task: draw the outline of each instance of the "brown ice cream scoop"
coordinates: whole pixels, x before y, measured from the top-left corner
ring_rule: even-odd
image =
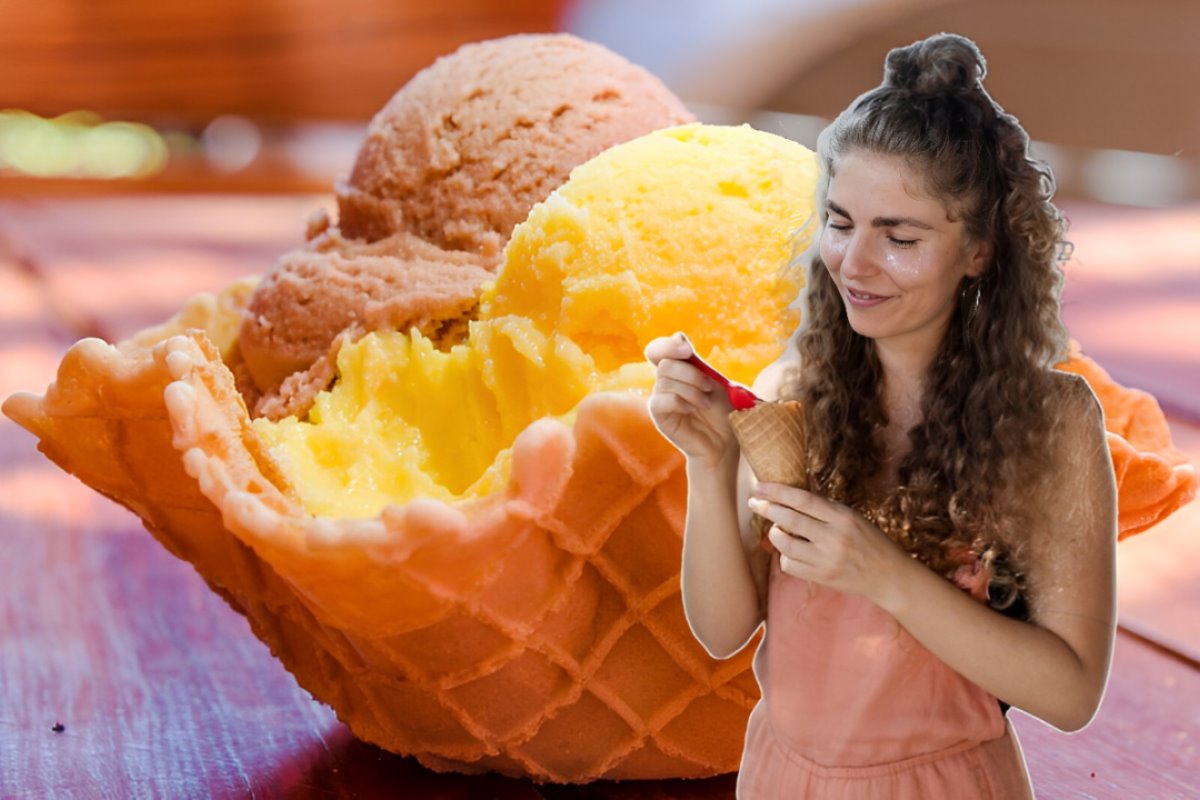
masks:
[[[446,248],[497,257],[516,224],[524,220],[530,209],[565,181],[572,169],[608,148],[658,129],[695,120],[691,113],[656,77],[603,47],[567,34],[535,35],[531,33],[467,45],[419,73],[375,116],[348,181],[338,185],[339,224],[345,236],[374,241],[404,230]]]
[[[327,354],[337,334],[355,328],[362,332],[385,328],[407,330],[414,327],[439,344],[447,330],[458,332],[457,320],[471,313],[477,302],[478,286],[493,274],[475,253],[446,251],[415,236],[400,235],[372,245],[346,241],[335,233],[327,234],[310,248],[286,254],[263,280],[248,303],[240,333],[241,355],[256,385],[268,394],[294,373],[304,371]]]

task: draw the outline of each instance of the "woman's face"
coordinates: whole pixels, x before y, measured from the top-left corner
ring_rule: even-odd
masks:
[[[969,238],[961,219],[951,219],[945,204],[939,199],[925,195],[922,181],[900,158],[863,151],[851,151],[838,158],[828,187],[826,223],[821,235],[820,254],[842,298],[850,324],[856,332],[886,346],[898,346],[932,356],[940,342],[955,308],[960,282],[964,276],[981,276],[987,264],[987,248]]]

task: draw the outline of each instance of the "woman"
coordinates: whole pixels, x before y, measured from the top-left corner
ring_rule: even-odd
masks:
[[[658,370],[649,410],[659,430],[687,456],[689,499],[683,558],[683,598],[690,626],[707,651],[720,659],[735,653],[766,623],[755,668],[764,696],[750,717],[739,785],[740,797],[951,798],[1032,796],[1019,747],[1004,713],[1011,704],[1067,732],[1085,727],[1099,706],[1109,671],[1115,626],[1116,491],[1099,406],[1083,380],[1051,369],[1065,355],[1066,335],[1058,316],[1063,220],[1049,200],[1053,186],[1048,170],[1027,157],[1027,134],[983,90],[984,61],[971,41],[943,34],[889,53],[882,85],[856,100],[821,137],[820,246],[809,276],[806,320],[792,350],[754,382],[760,397],[800,399],[807,433],[809,490],[769,483],[753,487],[727,419],[730,408],[718,388],[687,362],[691,348],[683,336],[656,339],[645,351]]]

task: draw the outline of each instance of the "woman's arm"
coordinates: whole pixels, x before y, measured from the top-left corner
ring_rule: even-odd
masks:
[[[1038,530],[1032,532],[1027,571],[1031,578],[1031,622],[1018,622],[988,608],[902,552],[876,528],[852,510],[811,494],[772,485],[758,487],[766,499],[784,501],[763,507],[782,530],[772,530],[771,539],[780,550],[783,571],[865,596],[893,615],[921,643],[959,673],[1006,702],[1066,731],[1079,730],[1090,721],[1099,705],[1108,676],[1115,630],[1116,492],[1100,409],[1087,386],[1074,385],[1066,392],[1067,428],[1061,439],[1053,503]],[[783,531],[809,538],[803,542]]]
[[[712,657],[728,658],[742,649],[764,619],[765,565],[762,551],[748,546],[744,516],[739,510],[738,494],[746,495],[746,468],[736,452],[714,469],[689,459],[687,469],[689,492],[683,552],[681,584],[685,614],[695,637]],[[744,486],[739,492],[736,484]]]
[[[914,560],[909,558],[904,570],[895,574],[891,591],[881,595],[878,604],[890,613],[921,643],[959,673],[1007,703],[1021,709],[1063,731],[1079,731],[1091,720],[1100,704],[1109,671],[1114,624],[1112,614],[1076,615],[1069,612],[1045,614],[1044,619],[1021,623],[993,611]],[[1096,565],[1111,576],[1112,569]]]
[[[740,651],[765,619],[770,558],[753,526],[748,503],[754,480],[751,470],[739,451],[733,481],[729,476],[729,464],[714,472],[699,464],[688,463],[689,499],[683,559],[682,592],[686,615],[694,634],[710,654],[718,658],[726,658]],[[797,363],[794,351],[790,348],[781,358],[764,369],[751,385],[756,395],[767,400],[776,400],[785,372]],[[728,534],[736,530],[739,534],[736,538]]]
[[[731,410],[723,391],[693,366],[683,362],[693,351],[686,338],[679,335],[654,340],[646,347],[646,357],[657,367],[655,387],[648,408],[658,430],[687,457],[688,504],[683,547],[681,587],[684,610],[694,636],[712,656],[725,659],[743,648],[764,619],[769,558],[751,529],[748,500],[752,479],[727,419]],[[762,371],[752,387],[761,398],[775,398],[781,376],[794,358],[791,350]]]
[[[646,358],[656,366],[656,381],[647,408],[658,431],[685,455],[687,466],[688,502],[683,545],[681,588],[685,613],[695,638],[713,655],[724,659],[741,648],[761,621],[757,589],[739,534],[739,515],[736,488],[740,451],[727,417],[732,409],[723,391],[695,366],[685,362],[694,351],[684,335],[653,339],[645,349]]]

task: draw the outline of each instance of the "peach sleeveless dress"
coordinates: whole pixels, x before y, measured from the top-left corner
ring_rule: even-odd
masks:
[[[738,784],[738,798],[808,798],[844,800],[971,800],[981,798],[1020,800],[1033,797],[1021,752],[996,698],[957,673],[915,640],[893,617],[867,600],[784,575],[773,558],[765,635],[754,662],[763,697],[751,714]]]

